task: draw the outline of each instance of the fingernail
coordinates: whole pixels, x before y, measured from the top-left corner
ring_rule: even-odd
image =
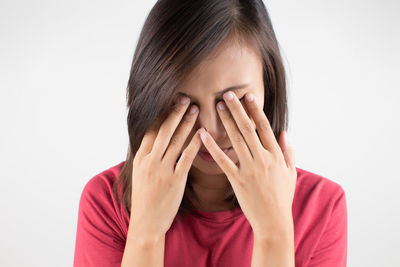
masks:
[[[228,92],[223,95],[223,96],[226,101],[231,101],[233,99],[233,95],[232,92]]]
[[[189,98],[184,96],[182,98],[181,96],[180,102],[182,105],[187,104],[189,102]]]
[[[254,95],[250,93],[250,94],[247,95],[247,98],[248,102],[252,102],[254,99]]]
[[[206,133],[204,129],[200,129],[199,131],[200,135],[200,138],[203,140],[201,141],[205,141],[207,136],[206,137]]]
[[[189,113],[191,114],[195,114],[196,113],[198,109],[197,106],[194,105],[190,108]]]

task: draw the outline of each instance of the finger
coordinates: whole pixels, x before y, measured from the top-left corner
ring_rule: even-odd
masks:
[[[218,113],[229,137],[229,138],[241,164],[249,164],[253,159],[253,158],[250,152],[247,144],[237,126],[231,114],[227,108],[226,105],[223,101],[217,102],[217,107]],[[218,150],[223,153],[223,151],[218,146]],[[213,157],[212,151],[209,152]]]
[[[177,159],[187,138],[193,127],[197,117],[198,113],[198,108],[196,105],[192,105],[187,113],[183,118],[178,128],[175,132],[171,139],[168,147],[162,160],[166,160],[168,162],[172,161],[176,162]]]
[[[232,161],[219,147],[215,142],[213,138],[203,129],[205,128],[201,128],[198,133],[204,133],[204,138],[202,138],[202,142],[205,146],[207,150],[212,156],[215,161],[228,177],[233,177],[233,174],[238,172],[238,167]]]
[[[279,155],[280,149],[278,144],[276,140],[268,119],[265,114],[261,106],[257,102],[253,94],[247,94],[245,98],[246,100],[246,105],[250,115],[254,120],[256,124],[256,128],[258,132],[259,137],[264,148],[270,152],[275,155]],[[252,96],[252,99],[249,98]]]
[[[258,159],[262,157],[262,152],[263,147],[250,119],[246,111],[235,94],[231,92],[227,92],[223,96],[226,103],[234,120],[238,127],[254,159]],[[229,100],[229,95],[231,95],[231,100]]]
[[[283,155],[284,155],[285,160],[287,164],[287,166],[291,171],[295,170],[295,166],[294,151],[292,147],[287,147]]]
[[[287,166],[290,170],[295,171],[295,158],[294,151],[288,140],[287,132],[285,130],[284,133],[284,153],[283,153]]]
[[[177,163],[176,164],[175,173],[177,173],[183,175],[187,175],[194,160],[197,155],[199,150],[202,145],[202,142],[199,135],[198,130],[193,136],[189,144],[182,153]]]
[[[154,152],[155,159],[161,160],[164,155],[167,148],[170,142],[171,138],[185,113],[189,103],[189,98],[181,96],[177,103],[173,105],[171,114],[167,118],[163,123],[160,128],[157,136],[155,140],[153,148],[152,153]],[[186,101],[180,101],[184,99]]]
[[[151,152],[154,142],[158,133],[159,126],[159,122],[157,119],[156,121],[152,123],[151,127],[145,133],[137,152],[136,153],[135,158],[141,158]]]

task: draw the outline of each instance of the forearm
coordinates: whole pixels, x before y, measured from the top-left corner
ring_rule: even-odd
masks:
[[[295,267],[294,241],[294,237],[293,228],[289,227],[283,234],[279,235],[275,238],[267,238],[263,236],[254,235],[253,250],[252,256],[251,267]]]
[[[139,267],[143,266],[150,267],[160,267],[164,266],[164,255],[165,239],[165,235],[156,236],[146,235],[143,231],[139,231],[129,230],[128,232],[127,239],[123,256],[121,264],[121,267]]]

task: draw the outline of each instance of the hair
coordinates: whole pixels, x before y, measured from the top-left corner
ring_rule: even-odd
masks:
[[[264,88],[264,105],[263,110],[270,123],[276,139],[278,142],[281,131],[287,129],[288,119],[287,100],[285,72],[278,44],[268,12],[262,0],[158,0],[148,15],[141,31],[133,58],[126,94],[128,111],[127,120],[129,139],[129,146],[126,159],[113,186],[113,192],[119,204],[122,202],[126,211],[130,217],[133,160],[145,134],[157,120],[163,121],[168,115],[170,107],[174,102],[173,96],[180,84],[194,69],[201,62],[224,44],[233,42],[250,45],[262,60]],[[177,215],[192,213],[195,209],[190,199],[198,200],[192,188],[189,173],[183,196]],[[229,195],[225,200],[239,208],[239,204],[231,186]],[[117,195],[118,190],[122,191],[121,198]]]

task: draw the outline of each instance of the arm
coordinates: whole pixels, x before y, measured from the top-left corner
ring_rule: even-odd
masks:
[[[253,251],[252,258],[251,267],[291,267],[295,267],[294,242],[294,233],[293,224],[289,223],[282,234],[277,236],[277,238],[265,238],[260,236],[254,235]]]
[[[160,267],[164,266],[164,255],[165,239],[165,235],[160,236],[147,234],[146,231],[142,231],[138,230],[134,231],[133,228],[137,229],[139,228],[132,227],[134,228],[129,227],[126,244],[122,260],[121,267],[136,267],[140,266],[153,267]]]

